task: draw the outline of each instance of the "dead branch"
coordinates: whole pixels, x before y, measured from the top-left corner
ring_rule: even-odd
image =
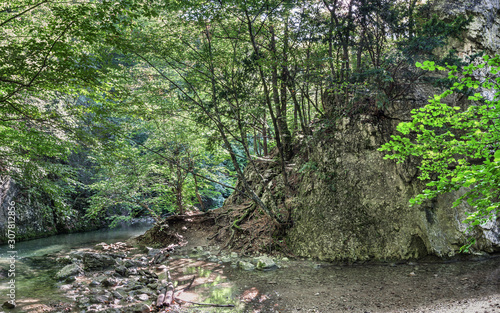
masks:
[[[182,302],[189,303],[194,305],[203,306],[220,307],[235,307],[235,305],[231,304],[219,304],[205,303],[201,303],[185,300],[180,299],[176,298],[175,300],[179,302],[179,301]]]

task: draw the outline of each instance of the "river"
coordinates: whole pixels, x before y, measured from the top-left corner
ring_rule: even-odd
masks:
[[[210,261],[209,257],[189,256],[185,251],[178,255],[172,255],[167,264],[178,287],[194,282],[189,290],[180,293],[179,298],[192,301],[225,304],[234,304],[235,308],[190,308],[189,312],[372,312],[500,312],[500,258],[481,258],[466,262],[410,262],[341,266],[309,260],[278,260],[280,268],[270,271],[244,271],[229,263]],[[17,252],[15,294],[19,307],[8,312],[63,312],[64,304],[69,302],[61,283],[54,280],[54,275],[63,266],[54,262],[54,255],[65,255],[78,249],[91,247],[100,242],[110,243],[127,240],[141,234],[149,228],[149,224],[137,224],[127,227],[56,236],[18,243],[15,248]],[[1,280],[0,294],[2,303],[8,299],[8,271],[9,265],[7,247],[3,245],[0,249]],[[83,312],[81,308],[73,307],[73,312]]]
[[[131,238],[142,234],[153,225],[149,222],[137,222],[130,225],[124,224],[112,229],[103,229],[94,231],[59,235],[16,243],[14,249],[10,249],[7,245],[0,246],[0,305],[9,299],[8,295],[10,291],[9,280],[15,278],[15,288],[16,302],[24,309],[9,310],[13,312],[34,312],[43,311],[47,304],[67,300],[63,293],[58,287],[58,283],[54,278],[55,273],[63,266],[55,264],[52,258],[47,258],[48,255],[64,255],[75,249],[92,246],[101,242],[112,243],[120,241],[125,241]],[[8,258],[13,254],[9,251],[15,251],[17,256],[14,273],[16,277],[8,276],[11,263]]]

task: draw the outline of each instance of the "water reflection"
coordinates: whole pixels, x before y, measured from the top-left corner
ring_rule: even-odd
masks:
[[[235,286],[224,274],[225,265],[199,260],[181,258],[172,260],[169,264],[169,268],[171,272],[172,279],[178,283],[176,290],[180,291],[177,297],[181,300],[214,305],[234,305],[234,307],[221,307],[205,306],[199,308],[195,305],[191,307],[190,311],[195,312],[244,312],[245,307],[245,303],[241,302],[239,297],[238,290]]]
[[[145,222],[129,225],[123,224],[117,228],[109,229],[103,229],[89,232],[65,234],[16,243],[15,248],[19,258],[33,256],[39,256],[59,252],[68,252],[70,249],[101,242],[112,243],[121,240],[127,240],[131,238],[142,234],[152,226],[151,223]],[[0,246],[0,259],[8,258],[7,251],[9,251],[7,244]]]

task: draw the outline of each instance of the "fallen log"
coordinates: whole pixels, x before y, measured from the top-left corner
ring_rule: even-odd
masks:
[[[165,306],[170,307],[174,298],[173,295],[174,291],[174,287],[169,270],[167,270],[167,284],[164,299],[162,305]]]
[[[167,283],[167,287],[164,298],[163,305],[169,307],[171,306],[173,300],[174,286],[172,282]]]
[[[157,299],[156,305],[158,308],[163,306],[163,304],[165,296],[166,289],[161,289]]]

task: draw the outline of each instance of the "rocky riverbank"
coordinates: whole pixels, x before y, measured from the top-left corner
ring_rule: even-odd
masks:
[[[390,263],[382,265],[337,266],[327,263],[310,260],[291,260],[263,255],[256,257],[243,257],[234,252],[220,252],[217,246],[182,246],[175,250],[140,247],[118,242],[113,244],[102,243],[86,248],[77,249],[63,255],[56,254],[26,258],[24,262],[39,264],[51,263],[58,268],[51,273],[57,286],[57,293],[43,296],[44,304],[33,305],[37,301],[35,293],[20,303],[15,312],[281,312],[500,312],[500,265],[497,258],[479,258],[475,261],[446,263]],[[175,289],[173,306],[167,308],[156,308],[156,299],[165,282],[167,269],[171,274]],[[190,302],[211,304],[206,306],[195,305]],[[231,307],[219,307],[210,305],[231,305]]]
[[[49,261],[56,262],[60,268],[54,276],[60,290],[70,302],[59,302],[52,305],[50,311],[99,312],[157,312],[163,310],[155,305],[160,290],[164,288],[167,270],[171,272],[175,287],[175,299],[168,312],[178,311],[187,306],[193,306],[192,302],[204,301],[206,297],[207,285],[224,285],[223,271],[224,267],[246,271],[271,271],[287,266],[288,258],[276,260],[266,255],[250,258],[242,258],[235,252],[217,253],[219,247],[180,247],[175,253],[172,248],[158,249],[146,247],[134,247],[128,243],[118,242],[113,244],[100,243],[90,248],[78,249],[65,255],[50,255],[44,257]],[[221,300],[227,303],[211,303],[233,305],[234,312],[242,310],[244,305],[239,298],[231,296]],[[20,307],[21,311],[28,310],[26,305]]]
[[[292,259],[262,255],[250,257],[229,251],[221,251],[217,245],[206,245],[200,236],[189,237],[191,226],[187,225],[180,245],[160,245],[154,248],[137,245],[133,242],[92,244],[68,251],[21,258],[18,262],[18,274],[27,280],[18,290],[18,308],[11,310],[3,308],[5,312],[359,312],[500,312],[500,264],[497,257],[479,256],[467,262],[407,262],[364,265],[344,266],[304,259]],[[155,306],[158,294],[165,282],[166,270],[170,271],[177,299],[170,308],[159,308]],[[203,306],[195,305],[189,302],[228,305],[232,307]]]

